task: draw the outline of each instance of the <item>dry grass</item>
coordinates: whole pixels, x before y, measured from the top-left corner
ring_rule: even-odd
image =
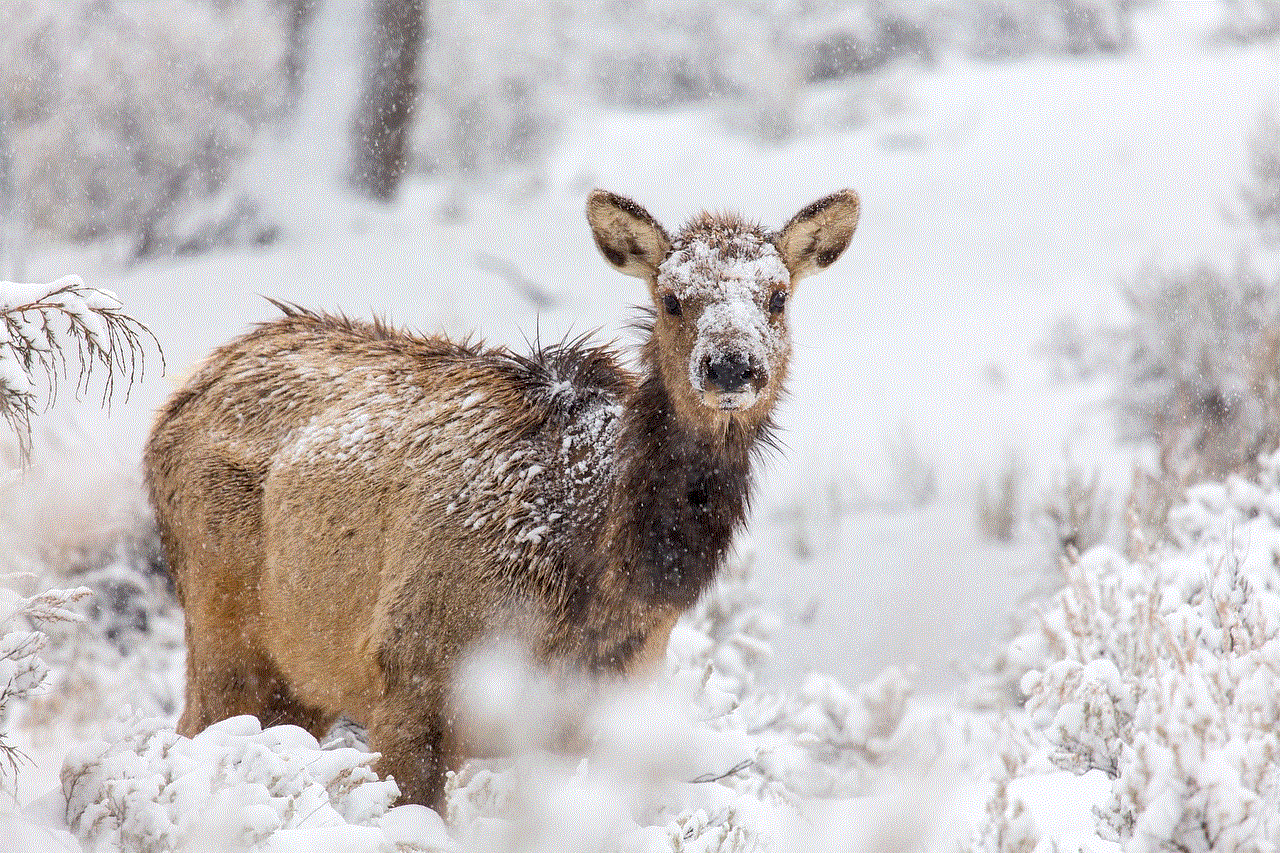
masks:
[[[1081,471],[1073,467],[1057,479],[1044,497],[1037,516],[1043,530],[1057,551],[1070,558],[1107,541],[1113,520],[1113,495],[1100,484],[1100,477],[1097,471],[1086,477]]]
[[[1020,495],[1023,473],[1021,462],[1015,455],[1010,454],[1003,467],[996,476],[994,482],[984,480],[979,485],[976,496],[976,521],[979,532],[987,541],[1008,542],[1013,539],[1017,529],[1021,511]]]

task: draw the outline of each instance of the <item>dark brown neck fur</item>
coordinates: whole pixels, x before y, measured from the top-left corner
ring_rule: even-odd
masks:
[[[651,334],[641,351],[642,370],[638,383],[627,390],[616,454],[617,466],[611,489],[606,526],[585,547],[584,560],[576,570],[570,569],[560,630],[576,638],[581,664],[592,672],[626,671],[660,621],[671,618],[694,604],[719,571],[734,537],[749,512],[753,456],[775,447],[769,411],[729,417],[709,410],[707,420],[725,424],[724,429],[710,430],[707,423],[690,423],[663,380],[659,366],[657,345]]]
[[[644,349],[644,375],[625,411],[619,450],[621,464],[613,497],[613,518],[619,519],[608,549],[628,591],[650,606],[684,609],[692,605],[717,574],[736,531],[744,521],[749,508],[753,451],[772,445],[769,415],[748,421],[734,416],[722,432],[711,433],[681,419],[649,344]]]

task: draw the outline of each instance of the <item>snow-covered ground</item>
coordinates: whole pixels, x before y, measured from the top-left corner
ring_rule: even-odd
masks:
[[[345,197],[323,158],[287,137],[269,143],[249,181],[275,182],[284,237],[272,247],[121,266],[106,249],[47,247],[27,259],[27,280],[52,281],[70,272],[113,292],[163,345],[169,375],[152,372],[107,411],[63,400],[47,420],[55,434],[72,418],[89,440],[38,459],[32,483],[74,476],[82,491],[16,485],[7,519],[17,530],[118,528],[138,509],[136,461],[154,409],[209,349],[277,312],[260,295],[461,335],[469,330],[513,347],[591,329],[623,341],[643,285],[613,273],[599,257],[582,216],[585,194],[596,185],[630,195],[670,226],[706,207],[735,209],[775,227],[800,206],[838,187],[853,186],[862,197],[862,220],[848,253],[831,269],[803,282],[790,307],[794,348],[789,395],[778,415],[786,448],[762,476],[745,552],[766,610],[780,614],[760,683],[735,695],[787,695],[787,712],[808,725],[821,705],[853,740],[889,719],[892,760],[850,770],[827,790],[816,791],[814,767],[773,769],[715,794],[676,792],[674,811],[645,813],[684,824],[679,842],[629,827],[632,849],[749,849],[750,837],[728,838],[726,825],[774,839],[788,836],[777,821],[807,821],[803,836],[822,850],[860,843],[887,850],[969,836],[1001,781],[990,756],[1017,753],[992,717],[953,710],[973,679],[967,665],[1009,640],[1010,618],[1044,579],[1047,546],[1028,516],[1043,494],[1072,467],[1118,490],[1128,486],[1134,449],[1118,442],[1105,379],[1064,382],[1053,371],[1046,341],[1062,317],[1089,329],[1122,321],[1120,282],[1146,263],[1229,262],[1252,237],[1232,212],[1248,167],[1248,139],[1260,113],[1280,99],[1280,45],[1205,46],[1214,3],[1169,1],[1137,10],[1133,50],[1116,56],[1029,59],[991,64],[947,58],[931,69],[906,67],[808,94],[815,105],[855,98],[872,118],[849,130],[805,133],[774,147],[733,135],[710,110],[581,114],[547,163],[462,197],[445,184],[415,178],[390,207],[372,207]],[[21,770],[19,798],[56,824],[57,775],[63,761],[142,792],[153,774],[186,775],[185,797],[209,780],[190,776],[189,767],[260,751],[272,773],[293,767],[286,736],[259,735],[238,724],[200,743],[182,743],[137,721],[113,724],[112,778],[104,768],[109,747],[78,744],[94,732],[43,726],[26,746],[35,761]],[[1108,804],[1112,785],[1098,770],[1077,778],[1052,767],[1042,742],[1020,752],[1002,826],[1024,829],[1029,846],[984,838],[988,850],[1104,848],[1091,807]],[[274,832],[305,821],[318,789],[360,769],[335,757],[284,793],[271,788],[236,843],[275,850],[312,849],[306,835]],[[420,813],[380,812],[375,789],[357,797],[348,785],[332,813],[353,826],[349,849],[373,849],[400,838],[444,839],[443,831]],[[994,481],[1013,458],[1023,473],[1018,529],[1011,542],[988,542],[975,523],[977,489]],[[897,718],[863,688],[851,694],[805,676],[816,671],[847,685],[871,684],[888,666],[902,670],[918,697]],[[482,833],[503,783],[474,770],[457,812]],[[555,779],[564,801],[545,808],[571,810],[576,797],[601,798],[602,775],[570,767]],[[818,803],[793,814],[761,807],[770,783]],[[302,131],[333,126],[332,111],[314,94],[297,119]],[[173,838],[191,838],[195,819],[170,802],[164,815]],[[794,755],[813,746],[776,719],[767,727]],[[170,758],[129,766],[127,748],[144,742]],[[712,725],[718,733],[755,731],[747,719]],[[482,850],[497,842],[458,831],[452,836]],[[131,845],[136,828],[115,830],[108,843]],[[675,706],[709,702],[705,684]],[[922,757],[931,738],[945,761]],[[929,820],[904,820],[924,802]],[[736,823],[724,813],[759,807]],[[497,271],[510,265],[527,284]]]

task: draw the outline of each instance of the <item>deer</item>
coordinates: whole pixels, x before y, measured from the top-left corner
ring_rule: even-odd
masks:
[[[851,189],[834,193],[805,206],[775,233],[731,213],[701,213],[672,237],[645,209],[627,197],[595,189],[585,209],[595,245],[614,270],[645,280],[652,302],[643,312],[636,370],[625,368],[621,350],[584,337],[531,346],[529,353],[418,333],[271,300],[283,314],[216,349],[160,409],[144,450],[145,478],[167,564],[185,613],[186,688],[178,732],[191,737],[218,720],[247,713],[267,724],[292,724],[322,738],[340,715],[365,725],[378,773],[395,778],[403,801],[440,808],[447,771],[467,758],[449,685],[467,652],[488,637],[517,635],[535,661],[597,676],[625,678],[653,671],[677,619],[714,580],[748,514],[755,459],[775,445],[773,417],[791,357],[786,307],[798,280],[831,265],[847,248],[858,221],[859,198]]]

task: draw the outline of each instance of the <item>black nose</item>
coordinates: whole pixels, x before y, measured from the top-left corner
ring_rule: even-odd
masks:
[[[704,364],[705,374],[710,384],[723,393],[729,393],[738,391],[755,376],[755,372],[749,359],[737,354],[724,355],[726,356],[709,357]]]

